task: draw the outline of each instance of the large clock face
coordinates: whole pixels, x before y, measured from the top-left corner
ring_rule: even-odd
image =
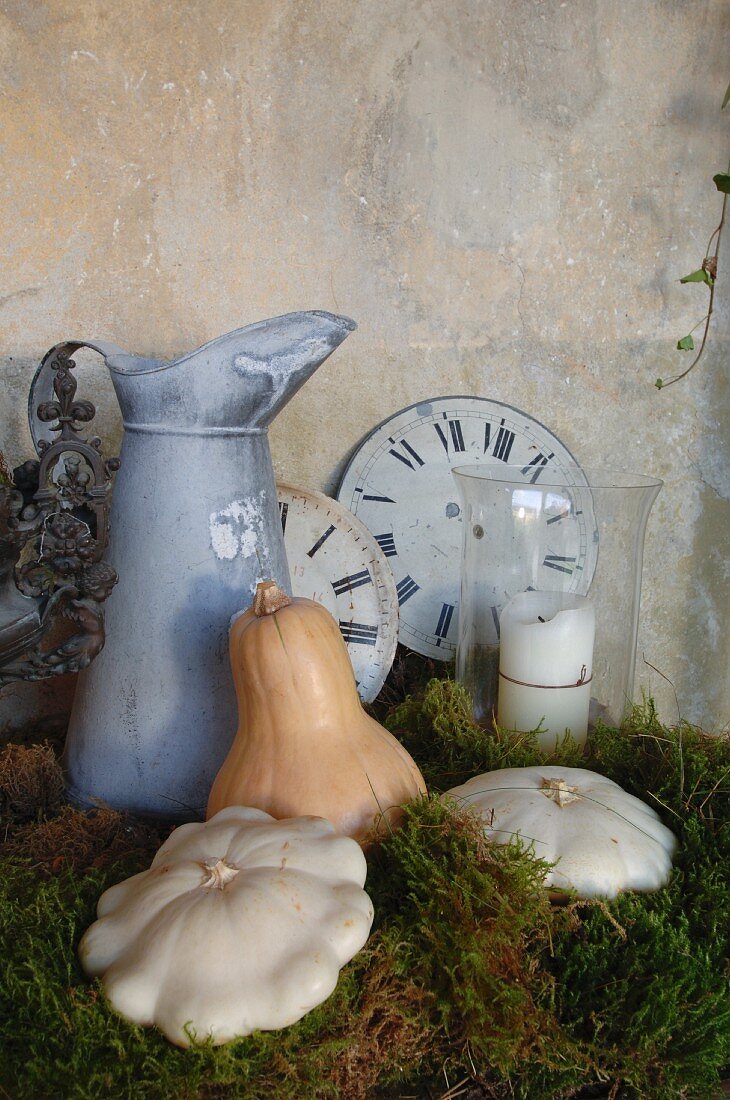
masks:
[[[414,404],[384,421],[359,444],[343,475],[336,497],[371,530],[393,569],[400,610],[399,641],[423,655],[445,660],[453,657],[457,638],[462,531],[462,506],[451,469],[481,463],[517,465],[527,488],[538,483],[545,470],[559,471],[568,478],[576,463],[571,453],[549,429],[525,413],[497,401],[473,397],[442,397]],[[591,583],[593,535],[590,516],[570,515],[568,522],[574,525],[574,551],[551,555],[548,548],[543,565],[546,588],[554,588],[557,571],[561,582],[577,589]]]
[[[398,637],[398,605],[393,576],[382,550],[364,525],[339,503],[318,492],[277,483],[277,492],[293,595],[315,600],[327,608],[338,624],[348,649],[360,698],[370,703],[378,694],[392,665]]]

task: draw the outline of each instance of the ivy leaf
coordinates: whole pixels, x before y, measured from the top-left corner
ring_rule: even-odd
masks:
[[[703,268],[701,268],[683,277],[679,280],[681,284],[700,282],[704,282],[709,286],[713,286],[713,280],[711,274]]]
[[[726,107],[730,101],[730,84],[729,84],[724,97],[722,104],[722,110]]]
[[[730,173],[719,173],[712,177],[717,188],[721,193],[730,194]]]
[[[655,382],[655,387],[660,390],[663,386],[663,381],[661,378],[657,378]]]
[[[691,334],[689,334],[677,341],[677,350],[688,351],[693,351],[695,346],[693,338]]]

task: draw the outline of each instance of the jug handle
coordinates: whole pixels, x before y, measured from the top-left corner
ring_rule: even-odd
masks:
[[[122,349],[109,342],[94,340],[92,341],[64,341],[53,346],[44,356],[31,382],[28,401],[28,419],[30,432],[37,452],[41,441],[50,442],[48,422],[41,421],[37,414],[39,404],[54,400],[54,374],[51,365],[60,350],[70,355],[82,348],[89,348],[102,356],[105,361],[112,356],[125,354]]]

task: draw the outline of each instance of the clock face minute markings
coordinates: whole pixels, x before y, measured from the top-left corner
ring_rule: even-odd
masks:
[[[481,398],[437,398],[402,410],[379,426],[359,445],[342,478],[337,497],[368,525],[393,568],[400,610],[400,641],[421,653],[446,660],[455,650],[458,621],[459,574],[461,555],[461,500],[451,474],[452,467],[486,462],[518,465],[527,487],[536,484],[547,468],[559,471],[576,464],[574,458],[555,435],[530,416],[501,403]],[[546,521],[558,525],[545,530],[562,531],[553,548],[546,539],[541,566],[547,589],[564,584],[572,590],[583,590],[590,582],[594,561],[586,562],[587,526],[592,517],[566,507],[563,498],[560,512]],[[495,592],[495,603],[491,611],[496,637],[500,610],[511,594]],[[584,484],[579,473],[576,484]]]

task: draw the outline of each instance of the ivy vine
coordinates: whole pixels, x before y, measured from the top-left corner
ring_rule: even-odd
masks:
[[[730,164],[727,171],[713,175],[713,181],[717,189],[723,196],[720,221],[710,237],[701,266],[679,280],[681,284],[694,283],[704,283],[710,292],[707,310],[702,319],[684,336],[678,340],[676,346],[679,351],[692,352],[696,350],[696,354],[687,368],[667,381],[657,377],[655,384],[657,389],[664,389],[686,377],[698,363],[705,349],[711,320],[713,314],[715,289],[718,272],[718,258],[723,229],[725,224],[727,203],[730,192]],[[698,350],[696,348],[693,333],[702,327],[702,334]],[[722,105],[723,110],[730,101],[730,84],[726,91]]]

